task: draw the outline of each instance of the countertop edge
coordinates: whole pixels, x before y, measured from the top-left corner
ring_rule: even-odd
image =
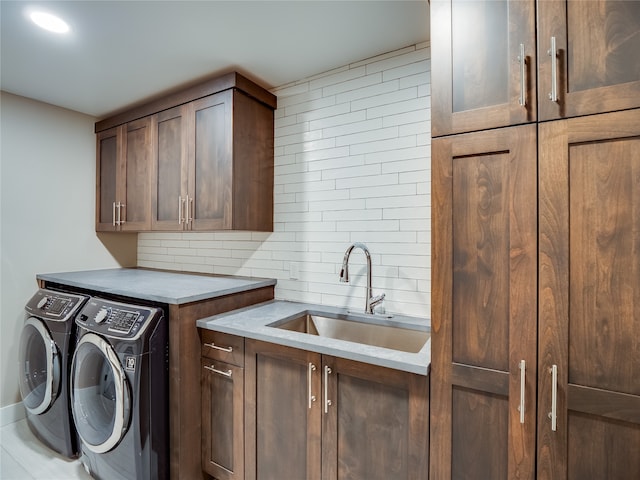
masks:
[[[60,273],[53,273],[37,274],[35,279],[58,284],[93,291],[109,295],[116,295],[162,303],[180,305],[226,296],[276,285],[277,279],[224,276],[202,276],[203,280],[214,278],[240,283],[226,288],[214,289],[191,295],[175,296],[168,294],[158,294],[149,290],[124,288],[120,286],[109,286],[80,278],[84,272],[64,272]],[[147,271],[170,275],[183,275],[191,281],[199,276],[189,273],[134,269],[122,269],[121,270],[135,270],[139,272]],[[87,271],[86,274],[95,274],[96,271]],[[115,270],[109,269],[104,272],[111,272]],[[69,278],[75,276],[79,278]]]
[[[427,340],[425,345],[418,353],[408,353],[346,341],[319,337],[308,337],[304,334],[296,332],[282,331],[266,325],[279,320],[274,315],[265,319],[265,313],[283,306],[285,311],[280,318],[286,318],[293,314],[307,310],[322,309],[343,310],[336,307],[321,306],[278,300],[268,302],[201,319],[196,322],[198,328],[214,331],[314,352],[421,375],[428,376],[430,372],[431,339]],[[398,316],[403,319],[410,317]]]

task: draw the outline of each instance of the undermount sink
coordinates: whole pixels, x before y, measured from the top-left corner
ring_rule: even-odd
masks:
[[[324,337],[391,349],[411,353],[416,353],[420,351],[430,337],[430,333],[428,331],[405,328],[398,326],[381,325],[364,321],[360,318],[347,315],[340,315],[330,316],[307,313],[301,316],[291,319],[287,319],[269,324],[270,327]]]

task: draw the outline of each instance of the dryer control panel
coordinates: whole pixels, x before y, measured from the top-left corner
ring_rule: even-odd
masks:
[[[26,312],[31,315],[55,321],[63,322],[68,321],[85,302],[89,297],[85,295],[61,292],[45,289],[39,289],[25,306]]]
[[[128,304],[92,297],[76,318],[76,323],[80,326],[97,333],[118,338],[137,339],[153,320],[162,314],[162,310],[158,308]]]

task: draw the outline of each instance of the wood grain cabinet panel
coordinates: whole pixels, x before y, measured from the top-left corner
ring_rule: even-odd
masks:
[[[321,418],[319,414],[320,392],[320,354],[262,342],[246,340],[245,349],[246,386],[245,408],[246,480],[298,479],[321,480]],[[316,401],[312,403],[309,393],[316,395]],[[316,370],[311,373],[310,367],[315,366]]]
[[[153,116],[152,125],[153,138],[152,145],[153,150],[152,199],[151,229],[157,231],[175,231],[183,228],[184,207],[183,203],[187,189],[188,146],[189,125],[187,107],[181,106],[158,113]]]
[[[584,478],[632,479],[640,478],[640,346],[640,156],[640,110],[631,110],[540,124],[539,178],[540,192],[540,276],[539,373],[538,468],[539,478],[576,480]],[[557,381],[554,386],[550,370],[557,368]],[[557,414],[555,430],[549,415]],[[553,408],[554,395],[557,407]]]
[[[244,479],[244,368],[203,357],[201,361],[201,367],[202,383],[201,387],[202,403],[202,466],[204,471],[218,480]]]
[[[331,402],[323,409],[322,454],[322,480],[355,479],[380,480],[394,479],[419,480],[428,478],[429,448],[428,438],[429,422],[429,381],[428,377],[329,356],[323,356],[321,373],[326,380],[327,398],[321,400]]]
[[[151,156],[151,123],[149,118],[130,122],[98,134],[97,139],[96,231],[133,231],[148,230],[151,224],[149,208],[150,208]]]
[[[318,479],[327,480],[350,479],[419,480],[428,478],[429,377],[257,341],[246,340],[246,479]]]
[[[433,219],[432,377],[431,418],[431,478],[442,479],[462,478],[535,479],[536,351],[536,236],[537,226],[536,203],[536,129],[534,124],[434,139],[432,147],[434,212]],[[525,407],[522,420],[519,413],[523,403]]]
[[[537,4],[538,10],[538,95],[540,120],[564,118],[640,107],[640,2],[619,0],[580,1],[576,0],[539,0]],[[555,86],[558,100],[550,100],[550,94]],[[556,46],[555,55],[550,51],[553,38]]]
[[[438,136],[532,122],[536,120],[536,73],[535,0],[512,1],[502,0],[431,0],[432,64],[436,67],[432,69],[432,136]]]

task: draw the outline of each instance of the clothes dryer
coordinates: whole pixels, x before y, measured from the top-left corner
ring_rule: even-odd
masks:
[[[93,478],[107,480],[166,480],[169,476],[168,372],[168,330],[163,311],[159,308],[124,303],[92,297],[76,318],[78,329],[78,339],[71,367],[71,400],[73,416],[80,439],[81,461]]]
[[[69,394],[69,371],[75,338],[75,317],[89,297],[85,295],[60,292],[48,289],[39,289],[25,306],[25,321],[21,334],[19,348],[19,388],[23,404],[25,406],[27,423],[35,436],[51,449],[69,458],[75,458],[78,454],[77,436],[72,419]]]

